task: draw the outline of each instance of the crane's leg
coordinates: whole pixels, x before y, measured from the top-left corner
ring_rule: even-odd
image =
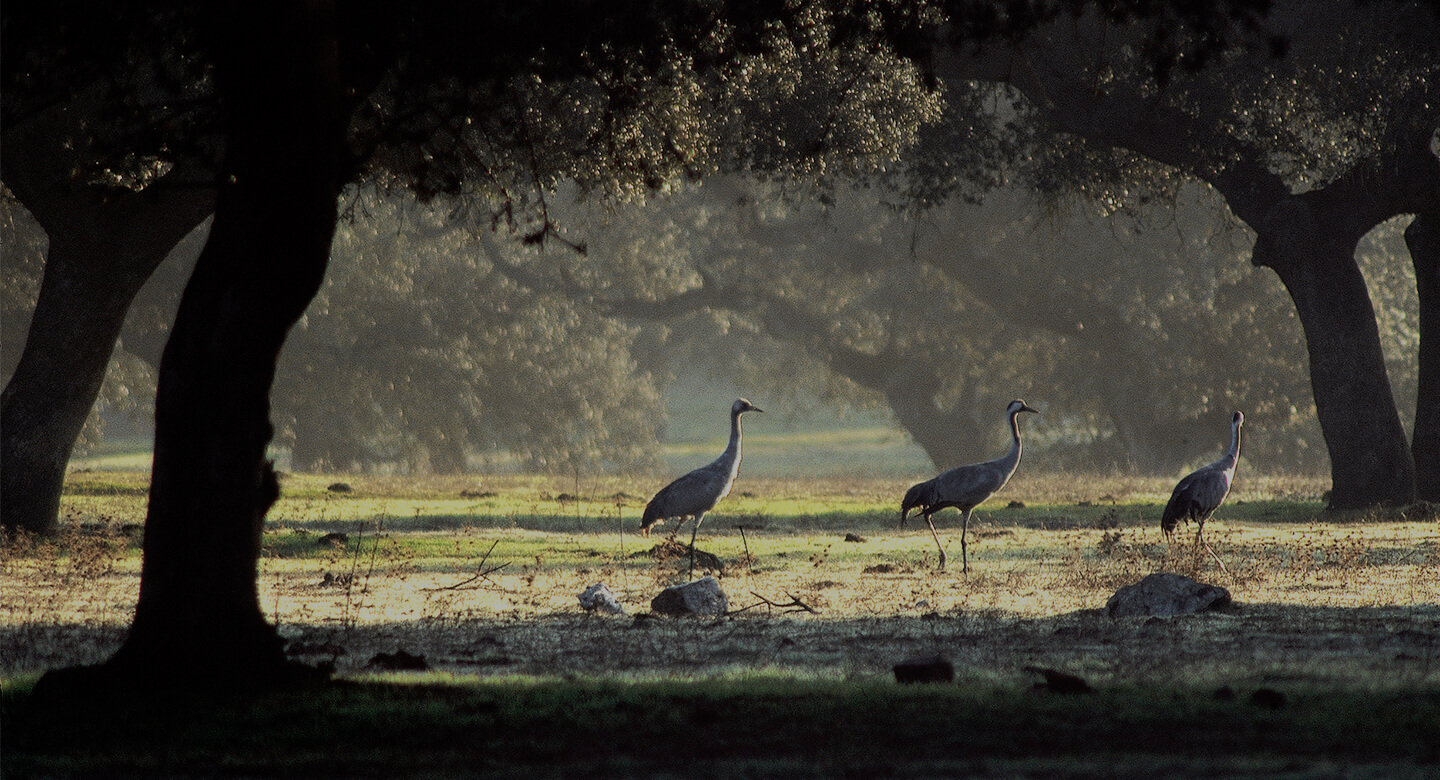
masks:
[[[968,509],[962,513],[962,534],[961,538],[962,556],[962,574],[968,573],[968,562],[967,539],[968,521],[972,511]]]
[[[1203,532],[1204,520],[1200,519],[1198,525],[1196,540],[1197,549],[1201,547],[1211,555],[1217,563],[1222,572],[1228,573],[1228,569],[1218,555],[1208,543],[1204,542],[1202,536]]]
[[[923,516],[929,526],[938,548],[939,552],[939,568],[942,572],[945,567],[947,556],[943,546],[934,525],[930,515],[926,512]]]
[[[695,552],[696,536],[698,533],[698,529],[704,517],[704,512],[696,516],[694,526],[692,530],[692,539],[690,545],[690,566],[687,575],[687,579],[692,578],[695,560]]]

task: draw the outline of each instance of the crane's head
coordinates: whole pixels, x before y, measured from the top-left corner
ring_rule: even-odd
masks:
[[[763,413],[763,410],[755,406],[748,399],[738,398],[732,405],[732,415],[737,415],[751,411]]]
[[[1038,410],[1028,406],[1023,400],[1018,399],[1011,401],[1007,409],[1007,415],[1014,415],[1023,412],[1029,412],[1039,414]]]
[[[1244,423],[1244,416],[1242,412],[1238,411],[1234,411],[1232,418],[1232,426],[1238,427]]]

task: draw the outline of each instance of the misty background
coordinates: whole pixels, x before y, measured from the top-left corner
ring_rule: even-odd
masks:
[[[959,198],[918,210],[877,188],[801,186],[731,176],[671,185],[642,201],[602,203],[564,185],[546,203],[561,240],[534,242],[476,218],[488,205],[441,197],[422,204],[406,193],[369,186],[348,190],[325,285],[287,341],[272,398],[277,464],[296,471],[403,473],[514,472],[677,472],[709,460],[724,445],[729,402],[742,394],[768,411],[746,422],[746,474],[760,476],[908,476],[996,455],[1007,437],[1000,415],[1009,399],[1021,396],[1044,413],[1026,424],[1026,469],[1172,474],[1215,457],[1225,445],[1230,411],[1246,411],[1246,468],[1263,473],[1325,473],[1329,465],[1309,389],[1303,333],[1279,280],[1247,262],[1254,237],[1206,186],[1185,183],[1168,202],[1115,211],[1075,198],[1048,199],[1026,187],[1000,185],[979,203]],[[208,231],[208,222],[179,245],[139,294],[71,465],[147,465],[156,368],[180,294]],[[1408,431],[1415,403],[1419,302],[1401,234],[1408,217],[1372,230],[1357,254],[1375,304],[1392,387]],[[3,202],[4,285],[3,370],[5,382],[18,361],[44,262],[45,235],[6,190]]]

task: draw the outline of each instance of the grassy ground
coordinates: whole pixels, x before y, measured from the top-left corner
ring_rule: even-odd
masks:
[[[642,619],[655,592],[684,578],[684,562],[634,534],[643,502],[663,479],[476,477],[449,479],[289,476],[266,533],[259,597],[297,658],[334,663],[347,688],[188,712],[36,712],[27,708],[28,688],[46,667],[103,660],[121,640],[138,591],[139,541],[147,478],[131,472],[74,473],[62,504],[70,528],[54,542],[11,541],[0,560],[0,677],[4,678],[5,775],[571,776],[575,775],[1127,777],[1171,776],[1435,777],[1440,728],[1440,524],[1433,515],[1402,511],[1348,515],[1324,514],[1318,480],[1245,477],[1205,533],[1219,560],[1159,539],[1158,514],[1170,481],[1129,477],[1047,476],[1023,473],[980,511],[970,529],[970,574],[961,575],[955,513],[936,516],[952,557],[948,571],[937,571],[935,546],[923,524],[896,525],[905,478],[758,480],[747,477],[701,530],[699,548],[717,555],[732,614],[721,619]],[[1101,610],[1113,590],[1158,570],[1178,571],[1230,589],[1238,604],[1225,612],[1165,620],[1111,620]],[[940,654],[957,666],[954,685],[896,686],[890,668],[902,659]],[[1082,675],[1097,692],[1068,697],[1039,691],[1032,665]],[[602,580],[614,590],[629,614],[606,618],[582,613],[575,595]],[[376,655],[399,650],[425,658],[428,671],[393,672],[375,664]]]

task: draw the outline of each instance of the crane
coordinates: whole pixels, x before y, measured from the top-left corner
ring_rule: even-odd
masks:
[[[672,518],[680,518],[680,524],[687,517],[695,517],[690,548],[690,574],[693,575],[695,552],[695,537],[706,513],[731,491],[741,460],[741,415],[747,412],[764,412],[746,399],[740,398],[733,402],[730,413],[731,431],[727,448],[716,460],[675,480],[656,493],[644,510],[640,530],[641,536],[648,536],[652,527]]]
[[[1167,540],[1171,540],[1179,521],[1183,518],[1188,526],[1191,519],[1196,520],[1198,525],[1196,537],[1197,543],[1202,543],[1203,525],[1225,499],[1231,487],[1239,455],[1240,445],[1240,430],[1245,418],[1242,412],[1234,411],[1231,422],[1232,436],[1230,448],[1224,457],[1185,476],[1175,487],[1162,515],[1161,528]]]
[[[957,467],[911,487],[902,500],[901,526],[912,509],[918,509],[928,524],[939,550],[940,570],[944,569],[947,556],[930,517],[936,512],[947,507],[957,508],[962,514],[962,572],[968,572],[968,553],[966,547],[966,534],[972,509],[1004,487],[1015,471],[1021,458],[1021,442],[1017,417],[1022,412],[1039,413],[1021,400],[1010,401],[1006,411],[1013,439],[1010,451],[998,459]]]

